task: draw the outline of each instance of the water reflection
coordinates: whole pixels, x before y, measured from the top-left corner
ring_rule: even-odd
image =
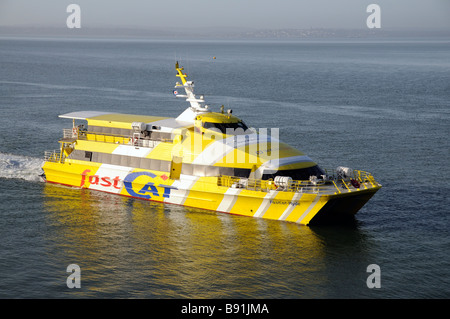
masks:
[[[329,228],[312,228],[289,223],[222,214],[172,205],[167,205],[96,192],[46,185],[44,205],[49,227],[48,238],[54,245],[49,250],[49,256],[64,269],[70,263],[77,263],[82,269],[82,288],[75,292],[60,288],[60,293],[82,297],[187,298],[313,298],[330,297],[330,290],[326,288],[339,278],[339,269],[346,265],[336,265],[331,255],[347,251],[351,256],[362,253],[355,251],[355,247],[361,248],[365,239],[355,228],[339,233]]]

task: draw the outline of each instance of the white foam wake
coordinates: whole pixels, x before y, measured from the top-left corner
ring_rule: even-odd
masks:
[[[42,181],[39,175],[43,172],[41,168],[43,164],[43,159],[31,157],[9,154],[0,153],[0,178],[17,179],[21,179],[29,181]]]

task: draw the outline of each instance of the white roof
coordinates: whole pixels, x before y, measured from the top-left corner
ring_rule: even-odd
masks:
[[[172,118],[167,118],[155,116],[149,116],[126,114],[117,113],[111,112],[89,111],[78,111],[59,115],[60,118],[65,118],[81,120],[95,119],[102,116],[107,115],[112,115],[109,117],[104,117],[99,119],[106,121],[117,121],[118,119],[122,119],[122,122],[129,122],[131,126],[131,122],[141,121],[149,125],[154,126],[158,126],[161,131],[171,132],[174,129],[193,126],[193,122],[191,120],[190,122],[179,120]]]
[[[60,115],[58,116],[61,118],[77,119],[81,120],[85,120],[89,118],[90,118],[107,114],[112,114],[112,112],[89,111],[88,111],[76,111],[78,112],[73,112]]]

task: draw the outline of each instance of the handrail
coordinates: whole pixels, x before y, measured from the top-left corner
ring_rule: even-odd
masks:
[[[338,193],[341,193],[341,189],[340,191],[334,180],[332,182],[335,187],[338,191]]]
[[[380,186],[369,172],[354,170],[354,176],[345,179],[340,176],[334,175],[326,175],[326,179],[310,181],[310,180],[290,180],[287,185],[277,185],[272,179],[264,180],[249,178],[245,178],[233,176],[219,176],[217,179],[217,185],[220,186],[268,192],[274,190],[288,192],[319,193],[332,193],[332,192],[340,194],[345,190],[347,192],[359,191],[359,188],[351,187],[351,179],[357,180],[366,189],[370,188],[365,184],[370,183],[372,187]]]
[[[325,187],[325,182],[313,183],[306,181],[292,181],[287,184],[289,185],[283,186],[277,185],[272,179],[266,180],[248,178],[244,178],[232,176],[227,176],[223,175],[218,177],[217,185],[220,186],[235,188],[243,188],[249,190],[269,192],[269,191],[274,190],[289,192],[317,193],[322,192],[330,192],[330,184]],[[336,187],[338,191],[340,190]]]
[[[59,163],[59,162],[63,163],[65,158],[64,157],[59,151],[55,150],[51,151],[45,151],[44,154],[44,160],[47,162],[52,162]]]
[[[100,142],[118,144],[127,144],[131,143],[132,138],[127,136],[118,135],[95,132],[86,131],[79,135],[79,139],[83,140]]]
[[[117,144],[121,144],[137,146],[142,147],[154,147],[159,142],[174,142],[170,139],[161,138],[160,140],[150,139],[144,139],[140,138],[135,140],[132,136],[98,132],[89,131],[85,130],[63,129],[63,138],[76,138],[82,140],[101,142],[108,143]]]

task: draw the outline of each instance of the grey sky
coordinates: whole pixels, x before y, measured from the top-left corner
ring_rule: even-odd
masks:
[[[0,0],[0,26],[43,26],[66,27],[66,7],[73,2],[81,6],[82,28],[103,27],[176,28],[190,27],[213,28],[268,28],[366,28],[366,20],[369,14],[365,8],[373,2],[381,7],[381,28],[424,29],[432,28],[450,30],[450,0],[256,0],[128,0],[124,1],[100,0]]]

